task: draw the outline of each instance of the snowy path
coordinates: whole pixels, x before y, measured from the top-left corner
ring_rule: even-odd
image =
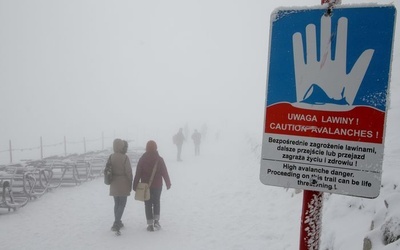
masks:
[[[229,147],[218,145],[202,149],[202,155],[198,157],[190,156],[190,152],[184,152],[184,162],[176,162],[171,154],[166,156],[161,153],[166,161],[173,187],[168,191],[164,189],[162,196],[161,219],[162,231],[150,233],[145,230],[144,205],[130,197],[123,218],[125,226],[120,237],[115,236],[110,230],[113,219],[113,200],[108,195],[108,187],[99,179],[74,187],[62,187],[47,194],[15,212],[0,211],[0,249],[165,249],[206,249],[211,250],[230,249],[296,249],[298,242],[299,221],[301,208],[301,194],[291,198],[292,192],[279,188],[264,186],[259,181],[259,163],[249,151],[249,146],[242,142],[231,142]],[[245,185],[248,190],[242,190]]]

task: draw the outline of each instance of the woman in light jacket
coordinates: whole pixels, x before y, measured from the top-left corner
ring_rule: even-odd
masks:
[[[110,185],[110,196],[114,196],[114,215],[115,219],[111,229],[113,231],[117,231],[124,226],[121,220],[127,201],[127,196],[129,196],[132,189],[132,183],[133,177],[132,170],[129,158],[126,154],[128,146],[127,142],[120,139],[115,139],[113,143],[113,147],[114,153],[110,157],[112,169],[112,181]]]
[[[171,185],[170,179],[168,173],[165,163],[163,159],[159,154],[157,150],[157,144],[151,140],[147,142],[146,151],[141,157],[138,162],[135,176],[133,184],[133,190],[137,191],[136,190],[139,181],[149,183],[153,169],[157,161],[157,169],[155,173],[153,181],[150,187],[150,200],[145,201],[145,212],[148,226],[147,229],[149,231],[154,231],[154,229],[160,229],[159,218],[160,220],[160,200],[163,183],[162,178],[165,181],[167,189],[170,189]]]

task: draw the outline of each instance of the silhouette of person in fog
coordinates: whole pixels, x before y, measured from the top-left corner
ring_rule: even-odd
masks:
[[[181,156],[183,141],[184,143],[185,138],[183,134],[183,130],[181,127],[178,132],[178,133],[173,136],[173,143],[176,144],[177,148],[177,161],[182,161]]]
[[[200,147],[201,139],[201,135],[197,130],[197,128],[192,135],[192,137],[191,137],[194,143],[195,149],[195,156],[198,156],[200,153]]]

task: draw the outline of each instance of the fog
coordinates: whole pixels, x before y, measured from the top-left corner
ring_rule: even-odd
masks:
[[[181,127],[185,127],[190,131],[206,127],[211,135],[221,132],[228,136],[239,136],[246,132],[262,134],[268,54],[270,15],[273,9],[280,6],[306,6],[319,5],[321,1],[263,1],[259,0],[247,1],[189,1],[185,0],[163,1],[126,1],[84,0],[52,1],[48,0],[32,1],[0,1],[0,112],[1,116],[0,149],[0,163],[9,162],[9,141],[12,141],[13,149],[25,149],[39,146],[40,136],[46,146],[63,142],[64,135],[68,142],[80,142],[83,138],[98,142],[94,145],[88,145],[88,150],[101,148],[100,137],[104,134],[106,147],[116,137],[132,140],[139,144],[149,139],[156,139],[171,146],[171,136]],[[343,4],[367,2],[342,0]],[[51,153],[64,153],[62,147]],[[393,2],[389,1],[375,1],[383,4]],[[31,157],[41,157],[36,151]],[[77,151],[84,148],[79,145]],[[69,145],[69,154],[73,151]]]

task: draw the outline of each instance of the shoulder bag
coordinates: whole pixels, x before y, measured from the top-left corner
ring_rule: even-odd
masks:
[[[110,185],[112,181],[112,170],[111,159],[111,155],[110,155],[106,164],[106,166],[104,170],[104,182],[106,185]]]
[[[157,168],[158,162],[158,160],[157,160],[153,168],[152,174],[148,183],[139,182],[136,188],[135,195],[135,200],[142,201],[146,201],[150,199],[150,187],[153,181],[155,173]]]

